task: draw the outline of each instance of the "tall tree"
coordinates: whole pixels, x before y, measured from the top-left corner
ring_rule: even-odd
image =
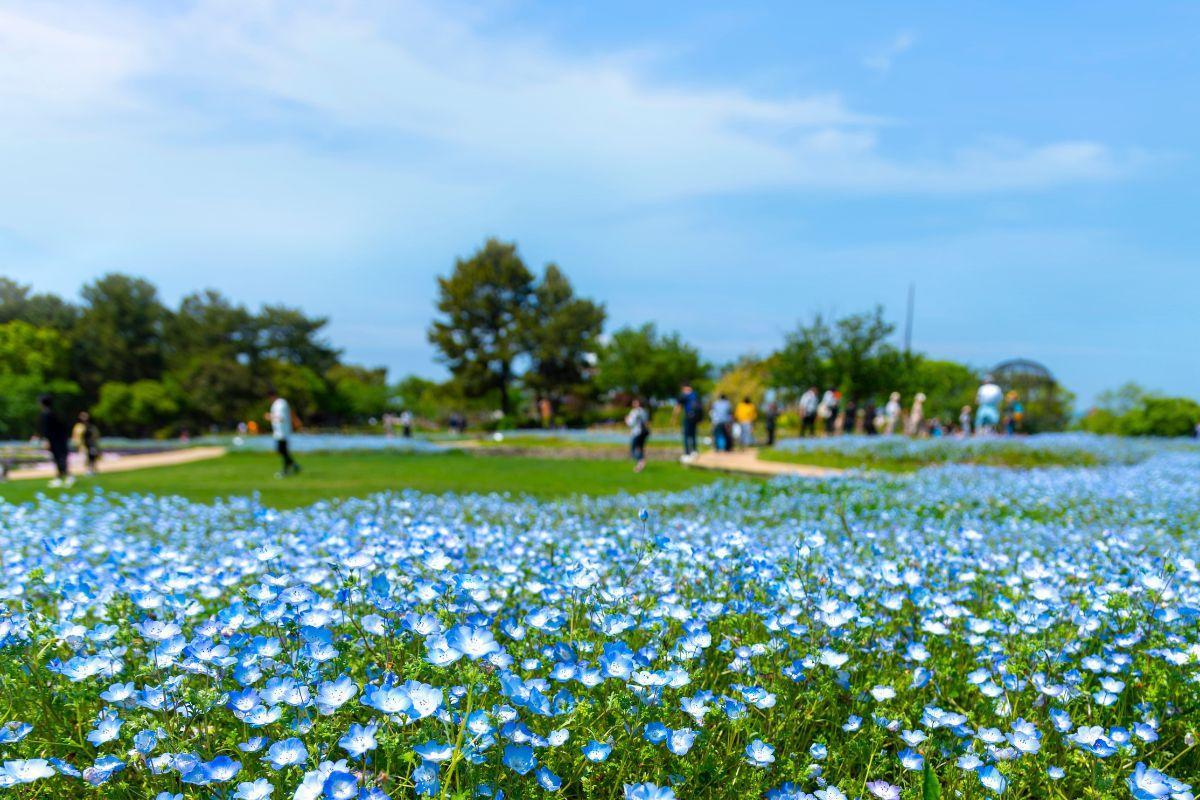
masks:
[[[145,280],[112,272],[83,287],[81,291],[84,306],[74,331],[74,358],[76,374],[88,397],[96,397],[100,384],[110,381],[132,383],[140,380],[160,378],[163,366],[163,324],[167,313],[153,285]]]
[[[620,392],[654,401],[663,401],[675,396],[682,384],[700,382],[707,378],[709,367],[701,358],[698,350],[682,341],[677,333],[660,335],[652,322],[637,328],[625,327],[614,332],[598,356],[596,382],[601,391]]]
[[[556,402],[572,391],[578,393],[585,382],[589,366],[588,357],[595,354],[606,314],[603,305],[575,295],[569,280],[555,264],[548,264],[534,292],[534,308],[527,316],[526,341],[530,359],[530,366],[524,377],[526,386]]]
[[[304,367],[318,374],[323,374],[337,364],[340,354],[321,334],[328,322],[326,317],[308,317],[301,310],[284,306],[268,306],[263,307],[256,320],[257,332],[256,354],[261,357],[270,358],[296,366]]]
[[[0,324],[16,320],[28,323],[37,327],[50,328],[63,332],[69,331],[76,321],[78,314],[77,308],[56,295],[48,293],[33,294],[30,286],[20,284],[6,277],[0,276]]]
[[[827,350],[831,335],[829,328],[823,317],[818,313],[809,324],[798,326],[796,330],[786,335],[783,347],[773,355],[769,362],[771,384],[794,394],[802,393],[810,387],[829,388],[830,379]]]
[[[233,359],[257,356],[259,324],[254,315],[243,306],[232,302],[216,290],[210,289],[186,295],[181,301],[178,310],[166,320],[164,338],[168,363],[181,365],[200,353],[211,359]]]
[[[450,276],[438,278],[438,311],[444,316],[434,320],[427,332],[428,340],[438,349],[440,360],[445,363],[466,393],[478,395],[498,390],[501,410],[506,416],[511,410],[510,389],[515,377],[515,363],[522,352],[534,290],[534,279],[517,252],[515,244],[490,239],[467,260],[458,259]]]

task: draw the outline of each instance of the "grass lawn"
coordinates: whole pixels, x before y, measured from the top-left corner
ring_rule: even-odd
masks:
[[[10,502],[32,501],[40,492],[52,497],[67,492],[88,492],[95,485],[114,492],[177,495],[200,501],[258,491],[264,504],[280,508],[305,505],[318,500],[366,495],[387,490],[414,489],[433,493],[456,492],[528,494],[539,498],[682,489],[727,477],[717,473],[686,469],[675,463],[650,462],[641,474],[635,474],[628,461],[541,459],[537,458],[478,456],[467,453],[427,454],[377,452],[304,453],[298,456],[304,472],[283,480],[273,477],[279,464],[277,455],[254,453],[231,454],[215,460],[79,479],[71,490],[48,488],[45,480],[0,483],[0,497]]]
[[[955,463],[1014,468],[1031,468],[1053,466],[1095,466],[1099,461],[1094,455],[1084,452],[1056,452],[1045,450],[1031,449],[1023,451],[1016,449],[974,454],[961,460],[939,457],[935,452],[925,456],[898,456],[888,452],[871,452],[845,453],[830,449],[792,450],[763,448],[758,452],[761,460],[846,469],[861,469],[897,473],[910,472],[929,466]]]

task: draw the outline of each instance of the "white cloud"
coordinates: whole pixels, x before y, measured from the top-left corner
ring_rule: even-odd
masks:
[[[900,31],[889,43],[863,58],[864,67],[883,74],[890,71],[895,61],[899,56],[908,51],[917,43],[917,37],[912,31]]]

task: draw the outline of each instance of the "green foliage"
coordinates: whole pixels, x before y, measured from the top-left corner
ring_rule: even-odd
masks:
[[[752,356],[743,358],[726,368],[718,378],[713,388],[714,395],[724,393],[735,403],[744,397],[750,397],[755,404],[761,404],[770,381],[770,368],[767,362]]]
[[[99,399],[93,409],[93,414],[99,426],[124,431],[129,431],[140,436],[155,434],[177,423],[180,409],[176,391],[162,382],[147,379],[132,383],[108,382],[101,387]]]
[[[595,352],[605,318],[605,307],[585,298],[577,297],[567,278],[555,264],[549,264],[534,292],[534,304],[526,324],[526,346],[530,360],[530,366],[524,377],[525,384],[536,393],[547,396],[555,403],[561,402],[567,395],[586,396],[590,388],[587,384],[588,356]]]
[[[24,321],[15,320],[0,324],[0,438],[26,438],[34,433],[39,410],[38,399],[43,393],[53,393],[61,400],[77,397],[80,388],[67,378],[68,346],[66,338],[58,330],[36,327]]]
[[[974,405],[976,392],[980,384],[980,377],[976,371],[960,363],[941,360],[933,360],[917,357],[914,361],[910,376],[902,390],[907,398],[917,391],[927,395],[924,410],[925,417],[956,420],[963,406]]]
[[[774,385],[797,394],[810,386],[823,387],[837,386],[849,398],[864,400],[883,396],[901,386],[911,365],[909,359],[887,341],[895,327],[884,319],[882,307],[877,307],[870,312],[850,315],[830,322],[818,313],[809,324],[800,326],[786,337],[783,348],[775,353],[771,360],[771,378]]]
[[[143,279],[112,273],[84,286],[80,293],[85,303],[73,332],[73,375],[87,393],[97,391],[104,382],[130,383],[145,379],[158,379],[163,369],[163,324],[168,312],[160,301],[155,287]]]
[[[29,286],[21,285],[6,277],[0,276],[0,324],[19,320],[37,327],[51,328],[60,332],[67,332],[74,326],[78,313],[78,309],[55,295],[47,294],[32,294]]]
[[[1200,404],[1188,398],[1168,397],[1150,392],[1133,383],[1127,383],[1118,388],[1101,394],[1097,406],[1089,411],[1076,425],[1079,429],[1094,433],[1133,436],[1156,436],[1169,437],[1193,435],[1200,420]]]
[[[698,350],[682,341],[677,333],[659,334],[652,322],[638,328],[625,327],[615,331],[598,355],[596,379],[598,389],[605,392],[616,392],[657,402],[665,401],[677,395],[681,385],[688,382],[698,385],[706,382],[710,367],[702,360]]]
[[[467,394],[481,394],[495,389],[499,392],[501,412],[508,414],[511,408],[510,388],[515,376],[515,362],[524,349],[529,313],[534,301],[534,279],[517,252],[515,245],[490,238],[470,259],[458,259],[450,276],[438,278],[437,310],[444,316],[434,320],[428,331],[428,339],[462,388]]]
[[[347,365],[336,365],[327,372],[325,376],[332,392],[332,397],[325,405],[340,417],[361,422],[371,417],[378,417],[388,409],[390,392],[386,379],[386,369],[371,369]]]

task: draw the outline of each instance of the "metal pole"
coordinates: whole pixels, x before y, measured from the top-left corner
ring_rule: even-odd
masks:
[[[915,283],[909,283],[908,291],[906,321],[904,339],[904,348],[906,356],[911,353],[911,348],[915,293]]]

